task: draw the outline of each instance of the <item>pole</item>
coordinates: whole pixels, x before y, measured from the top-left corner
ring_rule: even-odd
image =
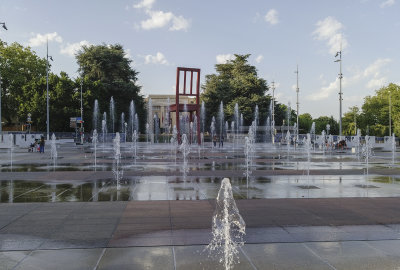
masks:
[[[47,125],[47,142],[49,139],[49,93],[48,76],[49,65],[48,44],[48,38],[47,41],[47,47],[46,60],[47,58],[46,67],[46,90],[47,110],[47,117],[46,121]]]
[[[340,50],[340,74],[339,72],[340,86],[339,98],[340,104],[340,118],[339,131],[339,135],[342,136],[342,99],[342,77],[343,79],[342,70],[342,54]]]
[[[80,85],[81,87],[81,144],[83,144],[83,135],[84,131],[83,126],[83,97],[82,93],[83,85],[83,79],[82,77]]]
[[[389,136],[391,136],[391,93],[389,90]]]
[[[297,99],[296,106],[297,104],[297,113],[296,111],[297,117],[297,128],[296,130],[297,136],[296,138],[298,142],[299,138],[299,89],[298,78],[299,74],[298,69],[298,64],[297,67],[295,74],[296,72],[297,78],[297,82],[296,86],[297,85],[296,89]]]
[[[273,130],[272,143],[274,143],[275,129],[275,114],[274,109],[275,105],[274,98],[275,84],[273,80],[272,83],[272,92],[273,90],[272,99],[272,121],[273,125],[272,126]]]
[[[1,78],[1,73],[0,76],[0,136],[2,133],[2,123],[1,108],[1,98],[2,94],[1,83],[2,85]]]

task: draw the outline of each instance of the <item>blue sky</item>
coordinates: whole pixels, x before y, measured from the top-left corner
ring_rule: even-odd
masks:
[[[122,44],[133,61],[133,68],[139,71],[139,82],[145,94],[174,94],[176,66],[201,68],[203,84],[205,75],[215,73],[214,64],[224,62],[235,54],[251,54],[250,63],[256,66],[259,76],[270,82],[274,80],[277,86],[275,91],[278,101],[295,107],[296,65],[299,65],[300,113],[310,112],[313,117],[333,115],[337,120],[340,112],[338,99],[339,83],[337,76],[339,72],[339,64],[333,62],[342,42],[343,54],[343,112],[347,111],[350,106],[361,105],[365,96],[374,94],[375,90],[391,82],[400,83],[399,73],[400,67],[400,4],[400,0],[304,1],[287,0],[265,1],[248,0],[232,1],[134,0],[107,1],[103,0],[68,1],[40,0],[2,0],[0,4],[0,22],[6,22],[9,31],[0,30],[0,38],[11,44],[15,41],[32,48],[39,56],[46,57],[46,36],[49,40],[49,54],[53,56],[52,72],[66,71],[72,78],[78,76],[74,53],[83,44]]]

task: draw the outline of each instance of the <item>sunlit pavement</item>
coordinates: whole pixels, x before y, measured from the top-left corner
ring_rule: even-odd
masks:
[[[105,151],[98,162],[103,165],[94,171],[92,153],[89,148],[60,147],[57,166],[78,169],[62,170],[53,168],[48,156],[20,151],[14,154],[13,169],[9,169],[8,152],[1,153],[0,192],[1,196],[0,213],[0,269],[223,269],[217,257],[210,256],[204,249],[211,239],[211,220],[214,209],[214,200],[222,177],[230,177],[233,184],[237,206],[247,225],[244,245],[239,252],[239,262],[233,269],[400,269],[400,191],[397,178],[399,174],[397,165],[389,166],[388,153],[379,154],[371,163],[367,178],[364,164],[349,154],[314,154],[309,178],[305,172],[304,156],[293,152],[288,159],[282,157],[283,151],[263,149],[268,153],[259,156],[248,190],[243,176],[242,153],[228,149],[206,149],[208,160],[196,159],[197,153],[193,152],[189,164],[192,169],[184,180],[180,170],[181,159],[176,160],[167,145],[155,152],[143,145],[141,158],[135,161],[125,158],[124,180],[120,192],[116,190],[112,177],[112,153]],[[31,171],[26,171],[26,164],[31,164]]]

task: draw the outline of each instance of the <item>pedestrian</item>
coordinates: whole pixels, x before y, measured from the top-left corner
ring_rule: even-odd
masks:
[[[223,134],[220,138],[219,144],[220,145],[218,146],[223,148],[224,138]]]
[[[218,136],[214,135],[213,140],[213,146],[216,147],[217,137]]]
[[[45,141],[43,136],[41,136],[41,139],[39,144],[40,148],[40,153],[44,153]]]

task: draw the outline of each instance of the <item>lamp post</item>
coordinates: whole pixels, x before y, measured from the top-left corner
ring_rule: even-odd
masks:
[[[271,124],[273,131],[272,142],[274,145],[275,129],[275,114],[274,110],[276,109],[274,109],[275,105],[274,98],[275,84],[273,80],[272,82],[272,92],[273,90],[272,99],[272,126]]]
[[[333,62],[339,62],[340,66],[340,71],[338,75],[339,77],[340,82],[339,91],[339,101],[340,105],[339,116],[339,136],[342,136],[342,98],[342,80],[343,76],[342,71],[342,50],[341,46],[339,51],[336,53],[335,57],[338,57],[339,55],[339,59],[337,59]]]
[[[83,89],[83,78],[82,76],[80,84],[81,88],[80,95],[81,93],[81,105],[80,103],[81,107],[81,143],[83,146],[83,136],[84,132],[83,123],[83,93],[82,95]]]
[[[1,108],[1,98],[2,94],[1,83],[1,73],[0,76],[0,136],[2,133],[2,123]],[[1,22],[3,23],[0,23],[5,30],[8,30],[5,24],[5,22]]]
[[[49,57],[53,62],[53,60],[52,56],[49,56],[48,53],[48,38],[47,40],[47,45],[46,60],[47,58],[46,65],[46,89],[47,111],[47,117],[46,121],[47,125],[47,140],[49,140],[49,86],[48,82],[49,64]]]
[[[297,77],[296,86],[297,102],[296,101],[297,109],[297,113],[296,111],[297,117],[297,124],[296,131],[297,135],[296,139],[298,142],[299,138],[299,91],[298,76],[299,72],[298,71],[298,66],[297,64],[297,68],[295,72]]]
[[[389,91],[389,136],[391,136],[391,91]]]

